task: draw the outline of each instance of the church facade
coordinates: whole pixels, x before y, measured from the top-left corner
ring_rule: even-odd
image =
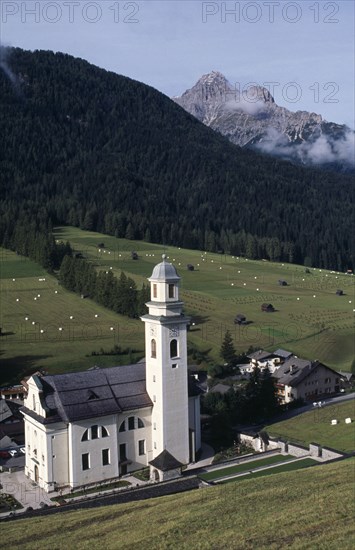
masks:
[[[26,461],[24,474],[48,492],[67,486],[74,488],[113,479],[150,465],[151,480],[165,480],[179,475],[181,466],[195,461],[195,456],[201,445],[199,393],[189,381],[187,362],[187,326],[189,319],[183,315],[183,303],[179,297],[179,277],[173,265],[167,262],[163,255],[163,261],[155,267],[150,278],[151,298],[147,304],[149,312],[141,318],[145,325],[145,363],[50,376],[33,375],[28,382],[28,394],[22,411],[25,423]]]

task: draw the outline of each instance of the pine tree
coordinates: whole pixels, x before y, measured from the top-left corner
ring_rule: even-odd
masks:
[[[223,359],[228,365],[234,365],[236,362],[236,352],[231,334],[229,330],[227,330],[221,347],[220,354],[220,355]]]

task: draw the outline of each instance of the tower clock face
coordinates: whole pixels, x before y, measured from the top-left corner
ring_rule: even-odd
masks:
[[[175,337],[179,336],[179,328],[176,326],[172,326],[169,330],[169,336],[171,337]]]

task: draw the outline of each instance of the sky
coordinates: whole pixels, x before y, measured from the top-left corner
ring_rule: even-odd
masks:
[[[345,124],[354,129],[354,51],[354,0],[318,1],[258,0],[254,1],[152,0],[134,1],[96,0],[63,0],[49,1],[0,0],[0,40],[3,45],[19,47],[30,50],[41,49],[65,52],[87,60],[93,64],[151,85],[170,97],[180,95],[195,84],[199,77],[213,70],[222,72],[233,86],[245,91],[252,82],[268,87],[278,104],[293,111],[304,110],[321,114],[325,120]]]

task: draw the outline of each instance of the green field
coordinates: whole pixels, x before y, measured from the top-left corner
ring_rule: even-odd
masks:
[[[19,520],[7,523],[2,527],[2,544],[4,548],[27,550],[54,548],[58,550],[70,548],[81,550],[101,547],[110,550],[154,549],[205,550],[212,549],[241,550],[259,548],[265,550],[277,550],[281,548],[300,550],[321,548],[325,550],[352,549],[354,544],[355,527],[354,518],[354,458],[344,461],[296,471],[276,474],[255,479],[248,479],[190,492],[182,495],[174,495],[151,500],[90,510],[82,510],[33,519]]]
[[[346,452],[350,452],[355,451],[355,431],[354,427],[355,417],[355,399],[348,402],[315,409],[285,421],[273,424],[265,428],[270,436],[279,436],[287,439],[291,441],[300,442],[307,445],[312,442]],[[345,424],[345,418],[352,418],[352,424]],[[338,419],[338,425],[331,425],[331,419]]]
[[[303,266],[249,260],[220,254],[207,253],[115,238],[74,228],[57,228],[55,232],[58,240],[68,241],[99,269],[112,270],[116,276],[123,270],[136,281],[138,288],[150,276],[154,265],[161,260],[161,255],[164,251],[181,276],[182,297],[187,314],[191,315],[195,324],[189,332],[188,345],[203,354],[207,352],[212,360],[220,362],[219,351],[226,329],[231,330],[237,351],[246,351],[250,346],[272,350],[281,347],[307,359],[317,359],[334,368],[349,370],[354,356],[354,276],[311,268],[307,275]],[[88,368],[94,364],[113,365],[132,359],[132,355],[124,357],[102,356],[95,358],[85,356],[93,351],[109,350],[116,344],[138,350],[133,359],[144,356],[144,328],[142,322],[121,317],[91,302],[64,290],[36,264],[8,251],[1,250],[1,296],[0,325],[5,335],[1,337],[2,351],[0,367],[0,383],[5,383],[9,377],[3,373],[11,371],[11,380],[20,374],[41,367],[53,372]],[[245,314],[250,324],[243,326],[234,325],[234,318],[239,313]],[[260,311],[263,302],[272,303],[277,311],[269,314]],[[139,261],[131,260],[131,250],[138,252]],[[285,287],[279,286],[278,279],[285,279],[289,284]],[[187,263],[194,264],[195,272],[187,271]],[[335,296],[338,288],[344,290],[345,296]],[[191,362],[201,362],[199,356],[192,356]],[[104,243],[106,247],[98,248],[98,243]],[[32,319],[37,323],[32,329]],[[38,281],[45,276],[46,282]]]
[[[214,470],[208,473],[198,476],[205,481],[211,481],[216,480],[223,477],[244,472],[249,471],[255,468],[272,465],[281,462],[285,462],[295,457],[289,455],[275,455],[262,459],[250,461],[216,470]]]
[[[1,278],[1,293],[0,326],[2,327],[0,365],[0,385],[20,380],[23,375],[41,368],[52,373],[87,369],[95,365],[110,366],[133,362],[144,356],[144,330],[143,323],[117,315],[89,300],[64,290],[58,283],[56,278],[47,274],[43,269],[9,251],[2,251],[3,273],[9,274],[8,264],[14,267],[10,277]],[[129,355],[107,355],[91,356],[92,351],[99,352],[101,347],[106,351],[111,350],[115,344],[134,351]]]
[[[310,458],[304,458],[306,459],[299,460],[289,463],[287,463],[277,466],[263,470],[257,471],[238,478],[240,480],[262,477],[284,472],[289,472],[293,471],[298,470],[319,464],[317,461]],[[225,480],[221,482],[222,484],[231,483],[232,479],[230,480]]]

